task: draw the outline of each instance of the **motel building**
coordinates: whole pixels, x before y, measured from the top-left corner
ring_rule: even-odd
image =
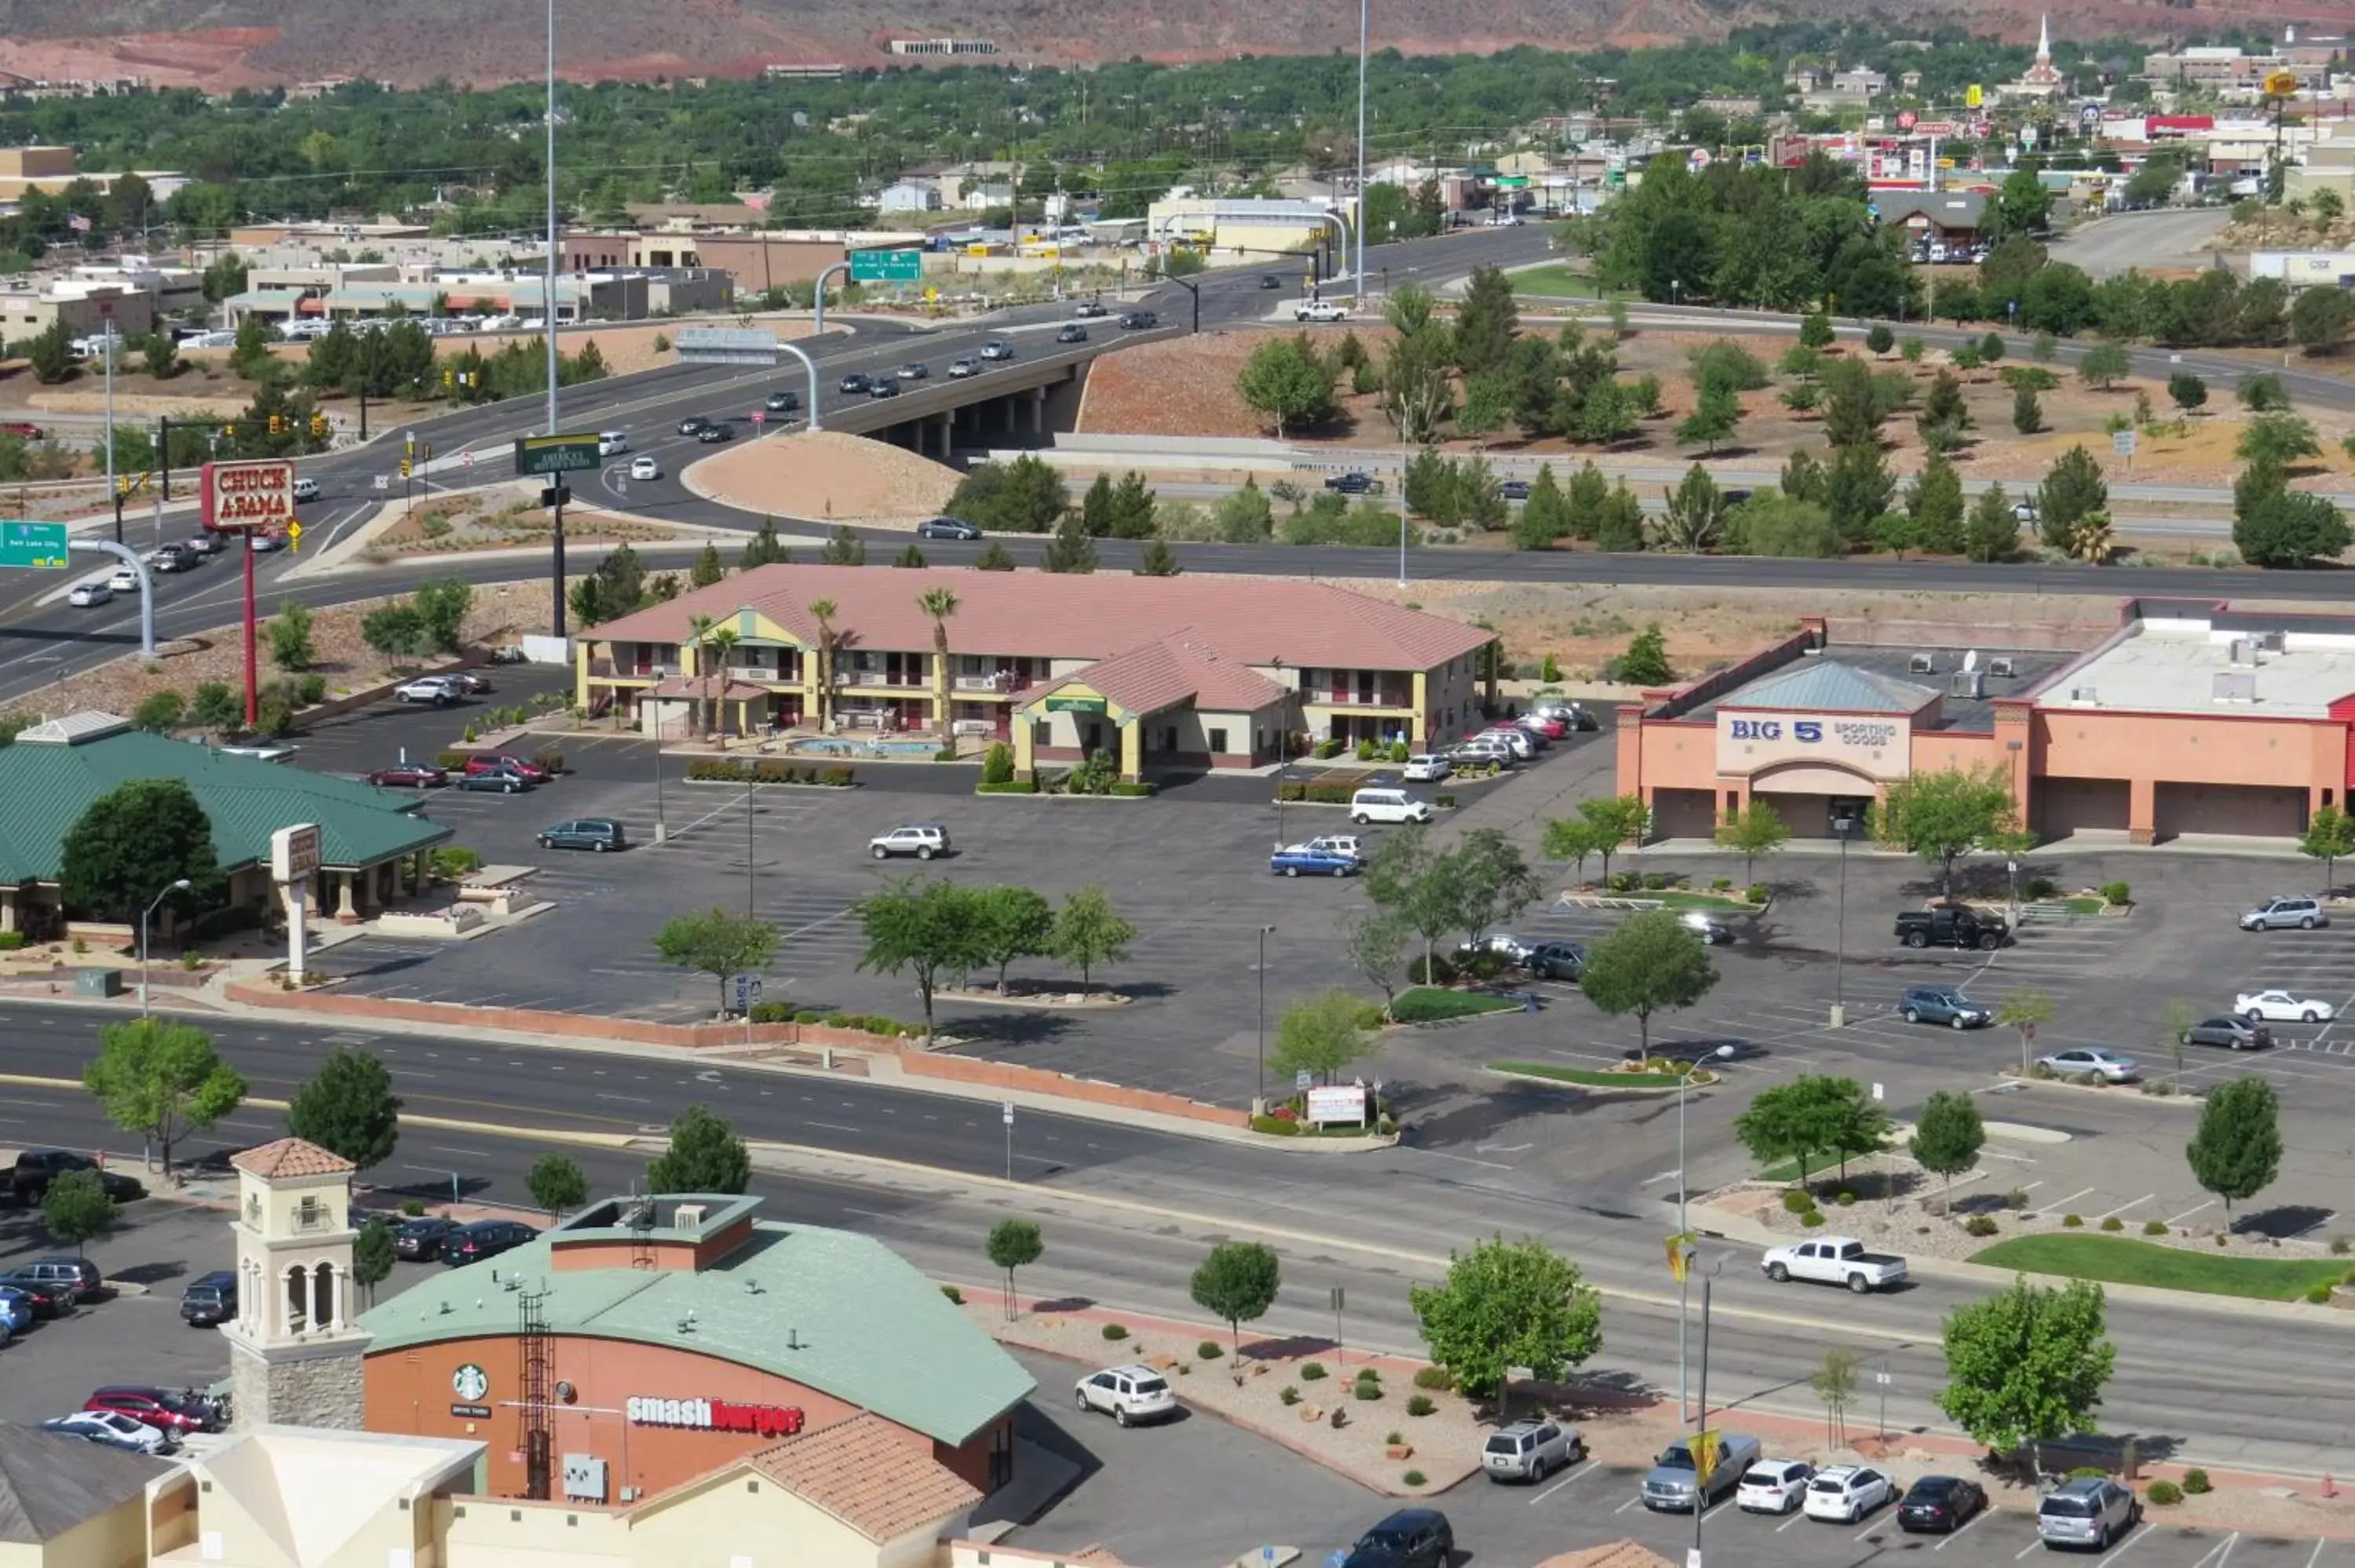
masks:
[[[2000,769],[2021,821],[2043,841],[2073,838],[2146,845],[2186,836],[2284,841],[2299,835],[2318,807],[2345,806],[2355,759],[2355,617],[2289,614],[2199,599],[2127,600],[2116,629],[2030,648],[1969,641],[1969,629],[1944,628],[1919,641],[1838,641],[1824,618],[1805,618],[1800,632],[1698,683],[1646,693],[1618,709],[1617,790],[1646,800],[1656,839],[1701,839],[1754,798],[1771,801],[1797,837],[1831,837],[1857,820],[1890,784],[1926,771]]]

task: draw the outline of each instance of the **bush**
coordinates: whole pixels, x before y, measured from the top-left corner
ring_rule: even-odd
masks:
[[[1782,1195],[1782,1205],[1788,1213],[1800,1214],[1813,1211],[1816,1207],[1814,1195],[1803,1188],[1791,1188],[1785,1190]]]
[[[2097,1479],[2105,1478],[2110,1473],[2106,1467],[2099,1466],[2081,1466],[2071,1468],[2066,1474],[2066,1479]]]
[[[1434,1402],[1425,1394],[1418,1393],[1410,1397],[1405,1405],[1407,1414],[1413,1417],[1427,1416],[1434,1413],[1437,1407]]]
[[[1328,1371],[1321,1362],[1310,1361],[1303,1364],[1300,1370],[1300,1375],[1303,1381],[1310,1382],[1322,1380],[1328,1376]]]
[[[1033,780],[1016,780],[992,781],[986,779],[976,786],[977,793],[1034,794],[1038,792],[1038,786]]]
[[[0,951],[9,951],[20,949],[26,945],[26,934],[18,929],[9,931],[0,931]]]
[[[1433,809],[1437,810],[1454,810],[1457,803],[1456,796],[1451,791],[1435,792],[1433,800]]]
[[[2333,1235],[2329,1243],[2329,1251],[2334,1255],[2347,1255],[2354,1245],[2347,1235]]]
[[[401,1205],[401,1212],[405,1217],[420,1217],[425,1213],[425,1206],[421,1200],[412,1199],[404,1200]]]
[[[1329,738],[1316,744],[1313,752],[1313,757],[1319,760],[1330,759],[1339,755],[1344,744],[1337,739]]]
[[[2204,1468],[2193,1467],[2186,1470],[2181,1482],[2181,1490],[2188,1495],[2204,1495],[2212,1490],[2211,1479]]]
[[[953,745],[939,748],[935,753],[933,758],[936,762],[954,763],[959,759],[958,754]]]
[[[1361,1383],[1369,1383],[1379,1384],[1381,1381],[1379,1370],[1369,1365],[1361,1367],[1355,1376],[1355,1381]]]
[[[1835,1201],[1838,1206],[1844,1208],[1851,1207],[1856,1200],[1856,1194],[1850,1190],[1841,1190],[1837,1195]]]
[[[1129,1337],[1129,1331],[1123,1324],[1115,1323],[1106,1323],[1102,1330],[1102,1336],[1105,1340],[1115,1342],[1124,1340]]]
[[[1768,885],[1754,883],[1750,885],[1745,891],[1746,901],[1753,905],[1765,905],[1771,896]]]
[[[2180,1501],[2184,1492],[2174,1483],[2161,1479],[2151,1482],[2147,1489],[2146,1498],[2148,1504],[2155,1507],[2171,1506]]]
[[[1443,955],[1433,955],[1427,969],[1421,955],[1410,962],[1408,975],[1410,981],[1418,985],[1446,986],[1458,978],[1459,971],[1456,963]]]
[[[1352,1397],[1361,1402],[1372,1402],[1380,1400],[1383,1396],[1383,1391],[1379,1383],[1361,1381],[1353,1385]]]
[[[2100,1223],[2100,1229],[2105,1232],[2115,1233],[2122,1231],[2124,1227],[2123,1221],[2114,1214],[2104,1218]]]
[[[2225,1246],[2229,1245],[2229,1234],[2222,1230],[2213,1234],[2212,1239],[2215,1245],[2220,1246]]]
[[[1252,1117],[1250,1121],[1251,1128],[1257,1132],[1280,1136],[1298,1136],[1303,1130],[1296,1119],[1263,1115]]]
[[[940,1288],[942,1295],[953,1304],[961,1305],[964,1302],[960,1288],[954,1285],[942,1285]]]
[[[1455,1385],[1455,1374],[1445,1367],[1428,1365],[1418,1369],[1412,1381],[1418,1389],[1444,1391],[1452,1389]]]
[[[1151,781],[1132,781],[1115,780],[1109,786],[1109,794],[1114,797],[1138,798],[1150,796],[1157,792],[1157,784]]]
[[[1410,1487],[1420,1487],[1426,1484],[1427,1478],[1420,1469],[1410,1468],[1402,1474],[1402,1483]]]
[[[1719,877],[1711,880],[1710,884],[1710,890],[1721,893],[1730,891],[1732,885],[1732,880],[1729,877]]]
[[[2153,1219],[2145,1222],[2141,1233],[2147,1236],[2165,1236],[2169,1228],[2164,1221]]]
[[[1294,1385],[1285,1385],[1280,1392],[1279,1396],[1281,1403],[1288,1407],[1299,1404],[1302,1396],[1297,1387]]]
[[[2026,891],[2028,897],[2032,900],[2044,900],[2052,898],[2058,891],[2057,885],[2050,878],[2039,876],[2031,878],[2027,885]]]
[[[2082,1217],[2078,1213],[2072,1213],[2064,1215],[2062,1224],[2064,1228],[2081,1228],[2083,1223]]]
[[[1803,1227],[1808,1229],[1819,1228],[1826,1224],[1826,1218],[1818,1210],[1809,1210],[1799,1217]]]
[[[1199,1360],[1207,1361],[1214,1361],[1221,1358],[1224,1353],[1223,1348],[1214,1341],[1205,1340],[1198,1343],[1197,1355]]]
[[[2112,906],[2125,906],[2130,902],[2130,885],[2124,881],[2112,881],[2102,885],[2099,891],[2106,903]]]
[[[1982,1237],[1995,1235],[1998,1232],[1998,1227],[1993,1216],[1983,1214],[1972,1215],[1964,1227],[1967,1234]]]
[[[2309,1303],[2319,1305],[2328,1305],[2332,1297],[2333,1286],[2328,1281],[2318,1283],[2307,1290],[2304,1298]]]
[[[2016,1211],[2023,1211],[2027,1209],[2030,1200],[2028,1189],[2014,1189],[2007,1194],[2005,1201],[2007,1207]]]

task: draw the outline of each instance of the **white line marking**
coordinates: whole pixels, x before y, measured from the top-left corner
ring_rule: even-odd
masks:
[[[2210,1200],[2164,1222],[2170,1227],[2176,1226],[2185,1220],[2202,1212],[2208,1208],[2215,1206],[2216,1200]]]
[[[2024,1559],[2031,1552],[2040,1549],[2043,1544],[2041,1539],[2033,1540],[2015,1556],[2015,1562]]]
[[[2318,1538],[2313,1550],[2309,1556],[2306,1568],[2313,1568],[2322,1552],[2324,1547],[2327,1543],[2325,1540]]]
[[[1590,1474],[1596,1467],[1591,1465],[1575,1470],[1529,1499],[1530,1505],[1534,1506]]]
[[[2136,1545],[2155,1529],[2157,1520],[2148,1520],[2124,1542],[2103,1558],[2101,1568],[2105,1568]]]
[[[1950,1531],[1933,1550],[1943,1551],[1946,1545],[1962,1534],[1976,1527],[1980,1522],[1992,1515],[1997,1510],[1990,1506],[1984,1507],[1968,1521],[1959,1529]]]
[[[2051,1210],[2065,1212],[2065,1204],[2097,1189],[2090,1186],[2053,1201],[2041,1206]]]
[[[856,1134],[868,1129],[836,1124],[813,1121],[805,1125],[812,1128],[840,1131],[847,1133]]]
[[[1803,1512],[1795,1510],[1791,1518],[1776,1529],[1776,1533],[1780,1533],[1803,1520],[1806,1517]]]
[[[1629,1508],[1636,1506],[1642,1500],[1640,1496],[1631,1497],[1617,1509],[1614,1510],[1614,1517],[1618,1514],[1625,1512]]]
[[[2122,1213],[2126,1210],[2155,1199],[2156,1193],[2147,1193],[2102,1214],[2091,1216],[2094,1222]]]

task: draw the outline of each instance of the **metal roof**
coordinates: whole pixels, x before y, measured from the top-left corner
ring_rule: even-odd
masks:
[[[757,1219],[744,1245],[697,1270],[550,1266],[549,1236],[502,1254],[495,1264],[446,1272],[367,1312],[360,1321],[374,1336],[371,1355],[449,1340],[514,1334],[519,1322],[516,1296],[490,1278],[527,1280],[545,1292],[544,1319],[551,1334],[672,1347],[730,1361],[805,1384],[946,1444],[958,1446],[1034,1391],[1034,1380],[921,1273],[878,1240],[839,1230]]]
[[[1940,694],[1934,689],[1829,660],[1813,660],[1779,671],[1728,694],[1719,702],[1720,708],[1764,707],[1826,712],[1913,714]]]
[[[31,1425],[0,1425],[0,1542],[38,1544],[51,1540],[143,1493],[148,1482],[176,1468],[174,1463],[44,1431]]]

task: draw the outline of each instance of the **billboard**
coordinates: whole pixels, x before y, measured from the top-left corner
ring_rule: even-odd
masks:
[[[295,520],[293,462],[282,460],[208,462],[200,466],[201,525],[208,531],[282,531]]]

